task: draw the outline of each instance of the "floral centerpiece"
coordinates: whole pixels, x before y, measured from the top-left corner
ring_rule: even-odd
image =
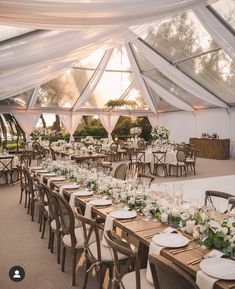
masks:
[[[132,127],[130,130],[130,134],[137,137],[138,136],[141,134],[142,130],[142,128],[140,127]]]
[[[127,198],[127,205],[132,211],[132,209],[136,211],[138,213],[142,214],[147,204],[147,195],[145,194],[141,195],[137,194],[135,195],[128,195]]]
[[[162,126],[157,126],[153,128],[152,127],[151,134],[151,135],[154,140],[158,140],[161,144],[168,144],[169,142],[170,131],[166,128]]]

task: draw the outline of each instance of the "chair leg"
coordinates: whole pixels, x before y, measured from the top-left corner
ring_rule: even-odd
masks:
[[[30,212],[31,200],[30,196],[29,195],[28,199],[27,210],[27,214],[31,213]]]
[[[57,263],[60,264],[60,258],[61,244],[61,235],[60,233],[58,237],[57,235]]]
[[[64,272],[65,264],[66,251],[66,247],[63,245],[62,246],[62,258],[61,267],[61,271]]]
[[[21,186],[21,190],[19,203],[20,205],[22,202],[24,190]]]
[[[51,230],[51,237],[50,248],[50,252],[53,253],[54,245],[54,237],[55,233]]]
[[[76,284],[76,251],[72,252],[72,286],[75,286]]]
[[[87,261],[87,257],[84,258],[86,258],[85,265],[85,272],[84,281],[82,289],[86,289],[88,281],[89,271],[88,270],[90,265],[88,259]]]
[[[48,249],[51,249],[52,237],[52,232],[51,227],[49,222],[48,221],[49,231],[48,245]]]
[[[33,199],[31,202],[31,210],[30,208],[31,214],[31,220],[33,223],[34,219],[34,210],[35,202]]]
[[[27,206],[28,198],[28,194],[25,190],[25,197],[24,208],[28,207]]]
[[[99,282],[98,280],[99,284],[98,289],[102,289],[103,287],[103,283],[105,275],[107,268],[107,266],[103,264],[101,266],[100,264],[100,269],[98,273],[98,278]]]
[[[43,213],[42,221],[43,225],[42,226],[42,231],[41,238],[43,239],[44,238],[45,230],[46,221],[46,217]]]

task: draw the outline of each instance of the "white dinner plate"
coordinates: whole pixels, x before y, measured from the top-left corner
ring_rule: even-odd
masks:
[[[89,196],[93,195],[93,192],[91,191],[81,191],[74,193],[75,196],[82,197]]]
[[[57,178],[56,175],[53,179],[53,181],[61,181],[66,180],[66,178],[62,176],[58,176]]]
[[[36,171],[38,172],[36,173],[49,173],[49,171],[45,169],[41,169]]]
[[[58,176],[54,173],[46,173],[42,175],[49,177],[53,177]]]
[[[69,185],[65,185],[64,184],[63,189],[77,189],[81,186],[78,184],[67,184]]]
[[[110,214],[109,215],[114,218],[121,219],[128,219],[135,218],[137,215],[136,211],[119,210],[115,211],[110,212]]]
[[[95,199],[90,201],[89,203],[94,206],[107,206],[112,204],[112,200],[106,199],[100,198],[102,199]]]
[[[164,247],[173,248],[177,248],[185,246],[189,243],[189,240],[185,237],[180,234],[172,233],[171,234],[167,233],[160,233],[162,234],[155,235],[152,239],[152,241],[156,244]]]
[[[216,278],[224,280],[235,280],[235,261],[229,259],[219,258],[207,258],[209,259],[204,259],[199,265],[201,270],[208,275],[213,277]]]

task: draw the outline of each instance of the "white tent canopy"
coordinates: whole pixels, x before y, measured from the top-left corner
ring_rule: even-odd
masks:
[[[182,140],[190,136],[198,136],[203,132],[218,132],[221,137],[228,137],[235,141],[234,130],[235,80],[235,39],[234,35],[235,21],[235,3],[231,0],[206,1],[200,0],[178,1],[149,0],[145,1],[137,0],[115,1],[108,0],[98,1],[63,1],[49,0],[33,2],[28,0],[20,1],[0,1],[0,73],[0,113],[17,113],[25,111],[36,114],[45,113],[54,113],[73,116],[94,115],[118,116],[123,115],[148,116],[153,124],[160,123],[175,131],[178,124],[176,139]],[[135,100],[136,104],[133,108],[125,106],[110,110],[104,105],[110,100],[121,100]],[[182,120],[185,124],[185,129],[180,131]],[[170,121],[177,116],[177,121]],[[218,121],[217,117],[223,118]]]

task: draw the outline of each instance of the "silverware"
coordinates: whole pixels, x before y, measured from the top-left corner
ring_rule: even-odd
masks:
[[[198,248],[200,248],[200,246],[196,246],[192,247],[184,248],[172,250],[169,252],[173,254],[173,255],[184,252],[192,250]]]
[[[207,254],[203,256],[192,260],[188,262],[187,261],[187,265],[195,265],[199,263],[204,259],[205,259],[209,257],[209,253],[207,253]]]

